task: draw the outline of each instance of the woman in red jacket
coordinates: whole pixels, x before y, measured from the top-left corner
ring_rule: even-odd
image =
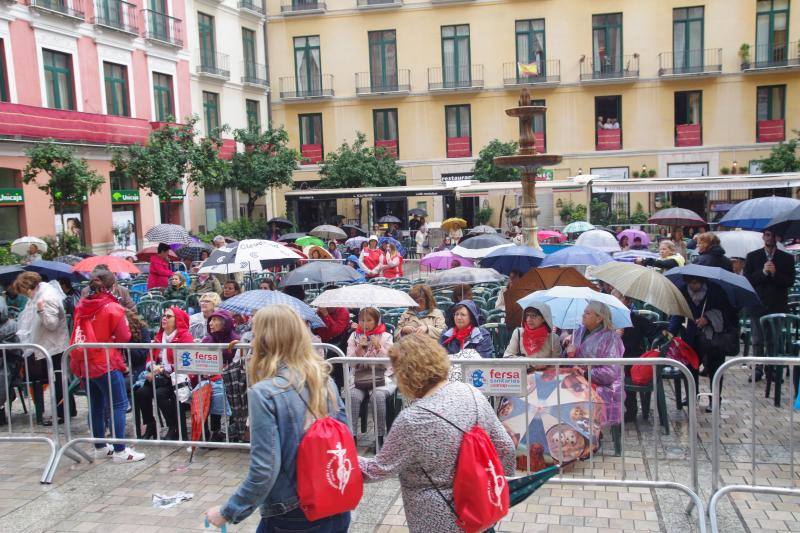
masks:
[[[146,429],[142,438],[157,438],[157,425],[153,414],[152,401],[154,396],[169,430],[165,438],[167,440],[178,440],[178,422],[176,408],[176,397],[172,382],[171,376],[175,370],[175,354],[173,349],[152,349],[149,359],[143,385],[135,390],[135,401]],[[152,342],[159,343],[193,343],[194,339],[189,330],[189,318],[187,313],[178,307],[171,307],[164,310],[161,321],[161,327]]]
[[[380,276],[384,266],[384,252],[378,248],[378,237],[372,234],[369,239],[367,248],[363,249],[359,258],[359,262],[362,269],[365,273],[365,277],[369,279]]]
[[[168,256],[170,249],[168,245],[164,243],[159,243],[156,254],[151,257],[147,285],[147,289],[158,288],[167,288],[170,277],[173,273],[169,265],[169,261]]]
[[[388,249],[385,254],[384,261],[386,266],[383,271],[382,275],[386,278],[392,278],[403,277],[403,258],[398,251],[396,246],[392,243],[388,243]]]

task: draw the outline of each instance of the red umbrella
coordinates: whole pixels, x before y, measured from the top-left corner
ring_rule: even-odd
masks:
[[[140,274],[140,270],[132,263],[124,259],[118,257],[108,256],[95,256],[84,259],[74,265],[73,270],[77,272],[90,272],[99,265],[105,265],[111,272],[118,273]]]
[[[153,255],[157,254],[157,246],[152,246],[143,249],[137,253],[137,257],[139,261],[143,261],[148,262]],[[168,256],[171,261],[178,261],[179,259],[175,252],[170,248]]]
[[[567,237],[559,231],[551,230],[541,230],[537,232],[537,239],[540,241],[545,241],[549,239],[555,239],[559,243],[566,241]]]
[[[192,393],[191,408],[191,440],[196,441],[200,440],[202,436],[202,431],[205,421],[208,416],[210,408],[212,393],[212,385],[207,382]],[[195,448],[193,445],[190,457],[191,462]]]

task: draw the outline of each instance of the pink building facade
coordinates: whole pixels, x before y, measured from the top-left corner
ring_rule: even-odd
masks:
[[[101,253],[112,248],[141,246],[144,232],[162,219],[163,209],[170,209],[170,219],[190,225],[188,205],[177,195],[169,206],[162,205],[125,180],[112,175],[108,146],[145,142],[151,130],[169,117],[180,119],[192,113],[184,0],[23,0],[0,0],[0,240],[10,240],[22,235],[48,236],[61,231],[61,222],[49,206],[49,198],[32,184],[22,185],[20,172],[28,162],[23,152],[34,143],[48,137],[68,144],[107,180],[101,191],[89,197],[87,203],[66,216],[67,229],[80,234],[86,245]]]

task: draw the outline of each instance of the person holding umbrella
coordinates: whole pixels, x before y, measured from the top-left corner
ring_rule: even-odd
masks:
[[[554,358],[561,357],[562,353],[559,337],[552,330],[552,319],[550,315],[549,306],[544,303],[531,305],[524,309],[522,326],[514,329],[509,343],[503,355],[504,358],[522,357],[537,358]],[[530,371],[536,367],[529,367]]]
[[[761,327],[760,318],[768,314],[788,312],[788,292],[795,282],[795,265],[793,255],[777,248],[780,237],[775,231],[766,229],[762,236],[764,244],[763,248],[748,253],[744,264],[743,274],[753,286],[761,301],[761,306],[749,308],[749,313],[754,357],[761,357],[764,353],[764,333]],[[763,377],[763,368],[759,366],[756,371],[756,382]]]
[[[150,265],[147,283],[147,289],[158,288],[167,288],[170,276],[172,275],[172,270],[169,265],[169,254],[171,250],[168,244],[163,243],[159,243],[157,249],[157,253],[150,257]]]
[[[611,309],[606,304],[598,301],[590,301],[583,312],[581,324],[566,341],[565,352],[568,358],[615,358],[622,357],[624,353],[624,345],[621,337],[613,325]],[[580,372],[586,373],[592,384],[597,386],[597,391],[604,403],[605,412],[604,425],[611,426],[619,424],[621,420],[620,410],[623,388],[623,373],[620,367],[611,365],[591,367],[591,374],[588,370]]]
[[[272,241],[277,241],[280,239],[281,233],[277,223],[273,221],[269,223],[269,228],[267,234],[266,239]]]
[[[370,235],[368,243],[368,247],[362,250],[359,259],[359,264],[364,272],[367,279],[374,278],[380,276],[384,266],[385,256],[378,246],[379,238],[375,235]]]
[[[395,335],[396,340],[411,334],[422,334],[438,340],[446,327],[444,314],[436,306],[436,302],[430,287],[424,284],[416,284],[409,291],[409,296],[417,302],[417,306],[406,310],[398,319]]]

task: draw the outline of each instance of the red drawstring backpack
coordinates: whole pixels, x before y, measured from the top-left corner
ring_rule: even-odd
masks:
[[[296,456],[297,468],[296,472],[297,490],[301,508],[309,521],[313,521],[350,511],[356,508],[363,495],[363,478],[359,467],[355,441],[349,429],[346,425],[330,416],[315,420],[301,439]],[[311,413],[308,404],[298,391],[299,396]]]
[[[480,533],[490,528],[507,514],[509,509],[509,491],[502,466],[494,446],[485,430],[479,425],[477,400],[472,392],[476,407],[476,423],[469,431],[465,431],[442,416],[430,410],[422,408],[458,429],[463,435],[457,459],[453,485],[453,503],[447,500],[426,471],[422,469],[424,474],[440,496],[448,505],[456,516],[458,526],[467,533]]]

